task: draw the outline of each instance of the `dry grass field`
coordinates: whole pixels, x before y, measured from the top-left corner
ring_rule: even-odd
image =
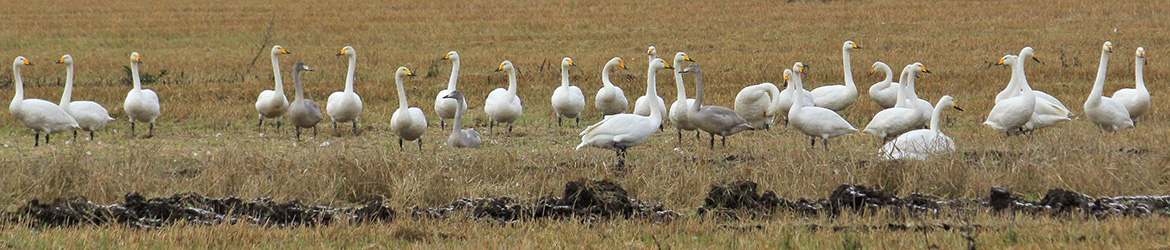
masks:
[[[1167,217],[1094,219],[996,215],[976,210],[965,221],[951,217],[902,219],[883,215],[830,218],[786,214],[766,219],[733,221],[694,216],[710,184],[749,179],[785,198],[824,197],[842,182],[875,186],[904,195],[917,191],[950,199],[985,197],[992,186],[1002,186],[1034,199],[1050,188],[1064,188],[1095,196],[1170,195],[1170,125],[1165,87],[1170,46],[1170,7],[1158,1],[885,1],[619,1],[554,3],[541,1],[312,2],[294,1],[49,1],[7,1],[1,9],[0,59],[25,56],[38,65],[22,69],[28,97],[59,101],[65,68],[52,62],[69,53],[77,63],[75,99],[101,102],[116,119],[93,141],[67,141],[66,135],[56,135],[50,145],[32,148],[31,132],[6,113],[0,116],[0,207],[9,212],[33,199],[83,196],[102,204],[119,202],[130,191],[153,197],[189,192],[215,197],[259,197],[335,206],[355,206],[377,200],[398,210],[411,206],[441,206],[463,197],[503,196],[524,197],[559,194],[566,181],[586,178],[614,180],[640,200],[655,201],[686,216],[667,224],[625,219],[590,223],[535,219],[506,225],[468,219],[435,220],[401,217],[393,222],[281,228],[245,224],[208,226],[178,225],[159,230],[137,230],[117,226],[46,228],[0,223],[0,246],[19,249],[40,248],[460,248],[468,246],[487,248],[923,248],[935,245],[945,249],[967,247],[966,233],[956,231],[808,230],[802,225],[855,226],[913,223],[979,224],[985,228],[970,235],[980,248],[1170,248],[1170,221]],[[919,60],[934,72],[917,80],[920,96],[933,102],[943,95],[953,95],[966,112],[946,111],[943,131],[955,139],[959,152],[926,162],[881,162],[877,139],[859,133],[834,139],[829,150],[809,147],[807,137],[791,129],[747,132],[730,137],[727,146],[712,149],[688,136],[678,142],[671,126],[629,152],[628,171],[612,172],[613,152],[592,148],[575,151],[579,130],[601,119],[593,105],[603,63],[613,56],[623,57],[631,70],[612,73],[632,102],[645,91],[646,46],[655,45],[663,58],[683,50],[704,67],[707,103],[730,107],[738,89],[759,82],[781,82],[781,71],[799,61],[812,65],[805,88],[842,83],[840,45],[850,39],[862,46],[851,58],[861,98],[841,115],[861,129],[880,108],[864,93],[880,76],[865,76],[873,61],[883,61],[896,68]],[[1133,50],[1143,45],[1147,52],[1146,79],[1155,103],[1136,129],[1102,134],[1083,117],[1024,137],[1005,137],[980,124],[1009,78],[1009,70],[987,64],[1030,45],[1043,63],[1028,64],[1031,87],[1053,94],[1079,115],[1094,78],[1101,42],[1115,43],[1105,93],[1133,85]],[[304,73],[308,96],[323,105],[329,93],[343,89],[346,59],[334,56],[345,45],[354,45],[358,54],[356,90],[365,101],[360,136],[352,136],[347,123],[337,138],[326,118],[317,137],[295,142],[290,126],[256,128],[255,97],[273,84],[267,50],[277,43],[293,53],[281,57],[287,90],[292,94],[291,65],[302,60],[317,71]],[[450,128],[441,131],[432,108],[435,94],[446,86],[451,63],[438,59],[453,49],[463,57],[460,85],[471,106],[468,122],[483,132],[488,128],[482,101],[493,88],[506,87],[506,73],[493,71],[502,60],[510,60],[520,69],[519,92],[526,109],[512,134],[486,134],[482,150],[455,150],[444,145]],[[130,87],[123,70],[133,50],[142,54],[144,73],[168,72],[157,82],[143,86],[159,92],[163,112],[152,139],[131,139],[122,101]],[[388,123],[397,103],[392,70],[407,65],[420,75],[405,81],[410,103],[425,110],[430,122],[422,152],[411,144],[402,152]],[[586,91],[588,103],[581,125],[558,127],[548,100],[560,77],[556,64],[566,55],[576,61],[571,81]],[[659,93],[670,103],[675,99],[673,82],[665,71],[659,74]],[[13,95],[11,70],[0,71],[0,97]]]

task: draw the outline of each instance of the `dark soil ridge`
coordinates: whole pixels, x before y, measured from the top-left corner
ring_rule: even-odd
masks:
[[[657,223],[668,222],[683,214],[665,209],[661,203],[652,204],[629,197],[627,192],[618,184],[608,181],[585,180],[567,182],[561,197],[547,196],[531,200],[526,200],[508,197],[486,198],[463,198],[443,207],[412,207],[408,208],[413,218],[450,218],[456,214],[470,212],[469,217],[476,219],[489,219],[501,222],[509,222],[530,219],[546,218],[555,219],[578,219],[589,222],[620,218],[625,219],[646,219]]]

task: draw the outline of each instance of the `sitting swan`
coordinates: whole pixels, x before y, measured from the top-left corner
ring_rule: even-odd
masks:
[[[458,76],[460,69],[460,57],[456,51],[449,51],[441,60],[450,60],[452,63],[451,75],[446,89],[439,92],[434,103],[434,108],[440,120],[441,130],[445,125],[444,121],[447,119],[453,119],[457,113],[458,101],[446,98],[451,92],[456,91]],[[462,111],[466,111],[466,106],[464,105]]]
[[[663,114],[660,110],[652,109],[649,117],[633,114],[618,114],[606,116],[602,121],[588,127],[580,133],[582,142],[577,146],[576,150],[589,146],[614,150],[618,159],[618,166],[624,165],[625,154],[627,149],[643,143],[658,130],[661,124]],[[648,70],[647,88],[650,89],[651,96],[658,96],[655,88],[656,82],[652,80],[659,69],[674,69],[662,59],[652,61]],[[649,99],[653,102],[659,99]]]
[[[996,102],[994,106],[983,124],[988,126],[998,132],[1009,136],[1017,134],[1025,128],[1025,126],[1031,119],[1036,101],[1035,94],[1025,82],[1015,81],[1019,86],[1021,94]],[[1011,55],[1006,55],[996,64],[1013,67],[1014,72],[1020,66],[1016,57]]]
[[[645,116],[650,115],[650,111],[651,107],[657,109],[663,113],[663,114],[667,114],[667,110],[665,105],[665,101],[660,96],[656,97],[659,101],[657,105],[653,105],[653,103],[649,101],[650,93],[649,88],[646,93],[646,94],[636,99],[635,105],[634,114]],[[647,52],[649,60],[648,62],[652,62],[653,60],[657,59],[657,51],[654,46],[650,46]],[[662,116],[663,119],[665,123],[666,116]],[[657,93],[656,89],[654,93]]]
[[[397,87],[399,102],[399,108],[392,114],[390,127],[399,137],[400,151],[403,147],[403,141],[417,141],[419,145],[419,150],[422,151],[422,136],[426,130],[427,126],[426,118],[422,110],[416,107],[411,107],[408,105],[406,93],[403,85],[404,77],[416,75],[406,67],[399,67],[395,74],[395,80]]]
[[[815,146],[815,139],[819,137],[823,139],[824,148],[827,150],[829,139],[838,136],[859,132],[836,112],[825,108],[812,106],[806,106],[803,95],[795,95],[792,106],[789,111],[788,118],[791,125],[804,134],[810,136],[810,144]],[[803,89],[802,78],[805,68],[802,63],[798,62],[793,66],[791,80],[796,89]]]
[[[256,109],[259,114],[258,130],[260,129],[265,118],[272,118],[277,120],[276,127],[279,130],[283,117],[287,111],[289,103],[284,91],[280,68],[279,65],[278,55],[289,54],[289,52],[279,45],[274,45],[270,53],[273,69],[273,74],[275,82],[274,90],[265,90],[260,93],[255,104]]]
[[[1084,105],[1085,114],[1091,122],[1105,131],[1114,132],[1134,127],[1133,123],[1125,106],[1121,103],[1111,98],[1102,96],[1109,56],[1112,51],[1112,47],[1111,42],[1106,41],[1102,47],[1100,63],[1095,82],[1092,90]]]
[[[845,85],[832,85],[822,86],[814,89],[810,92],[813,98],[814,104],[819,107],[823,107],[835,111],[841,111],[852,105],[856,101],[858,94],[857,88],[852,77],[852,72],[850,51],[853,49],[863,49],[852,41],[846,41],[843,45],[842,50]]]
[[[115,119],[108,115],[108,111],[98,103],[90,101],[71,101],[73,86],[73,80],[74,68],[73,59],[70,55],[66,54],[56,63],[66,65],[67,69],[66,84],[59,106],[76,120],[81,130],[90,132],[89,140],[94,140],[94,132],[103,127],[108,122]],[[74,129],[74,139],[76,142],[77,131]]]
[[[942,110],[951,107],[960,111],[963,111],[951,96],[947,95],[942,97],[936,105],[932,113],[930,129],[920,129],[907,132],[884,144],[880,151],[885,158],[890,159],[913,159],[924,160],[931,155],[936,154],[955,151],[954,140],[939,131],[939,126]]]
[[[131,125],[131,137],[134,135],[135,122],[149,122],[149,134],[144,138],[151,138],[153,135],[153,129],[155,121],[160,115],[160,103],[157,95],[153,90],[147,89],[142,89],[139,72],[140,56],[136,51],[131,54],[131,65],[134,88],[128,92],[127,96],[124,102],[124,109],[129,118]]]
[[[562,117],[567,118],[576,118],[576,122],[579,126],[580,115],[586,106],[584,94],[579,87],[570,85],[569,76],[569,66],[575,67],[576,65],[569,56],[562,59],[561,71],[562,75],[561,86],[554,90],[551,101],[554,109],[557,114],[558,126],[562,125]]]
[[[744,87],[735,97],[734,106],[734,110],[740,115],[753,127],[770,129],[770,125],[774,122],[774,117],[779,110],[780,101],[781,97],[779,88],[774,84],[769,82]]]
[[[522,115],[522,109],[521,100],[517,94],[517,81],[516,70],[510,61],[504,61],[497,67],[496,72],[503,71],[507,71],[509,84],[507,89],[497,88],[490,92],[485,102],[484,110],[488,115],[490,119],[489,128],[489,133],[491,133],[495,123],[508,123],[508,132],[511,133],[514,122]]]
[[[317,103],[310,99],[304,98],[304,92],[300,76],[302,71],[314,71],[302,62],[299,62],[295,65],[293,74],[295,91],[296,93],[294,101],[291,103],[287,114],[295,128],[296,139],[300,141],[301,128],[313,128],[315,138],[317,134],[316,126],[324,117]]]
[[[24,126],[34,131],[34,147],[39,146],[40,138],[40,133],[45,133],[45,143],[49,144],[49,135],[53,133],[59,133],[80,128],[78,123],[72,116],[59,106],[47,101],[39,99],[24,99],[24,92],[22,78],[20,72],[21,66],[34,66],[31,62],[22,56],[19,56],[14,59],[13,69],[15,88],[14,97],[10,104],[10,111],[14,117],[18,119]]]
[[[893,81],[892,69],[886,64],[880,61],[874,63],[871,68],[870,74],[880,71],[886,75],[883,81],[873,84],[870,88],[868,93],[877,104],[884,109],[892,108],[897,104],[899,91],[901,88],[901,84]]]
[[[702,74],[699,65],[695,64],[691,64],[688,68],[684,69],[681,73],[692,73],[695,75],[696,91],[696,99],[687,112],[687,116],[692,119],[692,124],[711,135],[710,148],[713,149],[715,135],[720,135],[723,146],[726,147],[726,137],[744,131],[754,129],[742,116],[731,109],[724,107],[712,105],[703,105],[703,93]]]
[[[877,113],[863,131],[876,136],[881,139],[883,143],[900,135],[901,134],[921,127],[920,118],[920,112],[913,107],[907,98],[907,90],[903,86],[896,97],[897,102],[894,108],[885,109]],[[907,76],[904,80],[907,84],[902,86],[913,85],[917,72],[930,73],[924,66],[913,64],[906,66],[902,72]]]
[[[700,137],[698,129],[690,120],[687,115],[689,108],[696,100],[687,98],[681,70],[677,70],[678,68],[682,67],[682,63],[687,62],[696,62],[683,52],[677,52],[673,61],[673,65],[676,70],[672,70],[676,85],[676,101],[671,106],[669,110],[669,119],[671,123],[676,129],[679,142],[682,142],[682,131],[696,131],[696,138]]]
[[[337,122],[351,122],[353,127],[353,134],[358,136],[358,129],[357,124],[360,113],[362,112],[363,106],[360,96],[354,92],[354,78],[356,63],[356,52],[352,46],[345,46],[336,56],[349,55],[348,69],[344,91],[334,92],[328,97],[326,111],[333,122],[333,126],[336,136],[340,137],[341,135],[337,128]]]
[[[480,148],[481,140],[479,133],[472,128],[462,129],[463,120],[463,116],[466,112],[465,101],[461,91],[456,90],[443,97],[456,101],[457,105],[456,113],[452,132],[448,139],[447,144],[452,147],[457,148]]]
[[[1135,88],[1126,88],[1118,90],[1113,94],[1112,99],[1124,105],[1126,108],[1132,121],[1136,124],[1139,119],[1146,113],[1150,105],[1150,95],[1145,85],[1143,73],[1143,68],[1145,63],[1144,52],[1144,48],[1138,47],[1135,56]]]
[[[613,66],[619,66],[620,68],[628,70],[620,57],[614,57],[605,64],[602,73],[602,81],[604,86],[598,90],[595,99],[595,107],[605,116],[627,112],[628,107],[628,102],[622,89],[612,84],[609,78],[609,72]]]

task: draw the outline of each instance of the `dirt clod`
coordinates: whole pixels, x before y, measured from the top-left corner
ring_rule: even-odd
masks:
[[[444,207],[413,207],[409,208],[414,218],[449,218],[451,214],[463,211],[470,211],[473,218],[494,220],[504,222],[508,222],[526,219],[544,218],[561,219],[576,218],[591,222],[616,218],[645,218],[655,222],[666,222],[682,215],[678,213],[664,208],[661,204],[650,205],[636,199],[629,198],[628,193],[619,184],[609,181],[587,180],[567,182],[561,197],[549,196],[529,200],[506,197],[482,198],[466,198],[458,200]]]

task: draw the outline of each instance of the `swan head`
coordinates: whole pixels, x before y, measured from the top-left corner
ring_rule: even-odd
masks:
[[[447,98],[451,99],[460,100],[464,98],[462,92],[458,90],[453,90],[455,91],[450,92],[446,95],[441,98]]]
[[[950,106],[950,107],[960,111],[964,111],[962,108],[957,105],[957,101],[952,96],[946,95],[941,98],[940,103],[944,105],[945,106]]]
[[[611,63],[615,63],[621,68],[625,70],[629,70],[628,69],[625,65],[623,59],[619,57],[615,57],[611,59],[607,64]]]
[[[1001,58],[995,65],[1008,66],[1014,65],[1018,58],[1018,56],[1009,54],[1002,57]]]
[[[355,52],[353,47],[351,46],[346,46],[341,49],[341,50],[336,56],[348,55],[352,56],[355,55]]]
[[[657,51],[655,47],[650,45],[647,51],[647,55],[653,57],[657,57]]]
[[[294,67],[294,70],[297,71],[313,71],[313,69],[306,64],[302,62],[298,61]]]
[[[412,76],[410,77],[417,76],[411,70],[406,67],[399,67],[396,72],[396,75],[399,76]]]
[[[279,45],[274,45],[271,51],[271,54],[274,55],[287,54],[291,54],[281,46]]]
[[[562,67],[575,66],[577,66],[570,57],[566,57],[562,59]]]
[[[919,68],[920,72],[925,73],[932,73],[924,64],[920,62],[916,62],[914,65]]]
[[[843,44],[843,48],[846,49],[861,49],[863,48],[855,43],[856,42],[851,41],[847,41]]]
[[[674,69],[674,67],[672,67],[664,60],[660,58],[655,58],[650,64],[650,69],[654,71],[665,69]]]
[[[1103,44],[1102,48],[1103,52],[1110,53],[1114,52],[1112,50],[1112,48],[1113,46],[1111,42],[1107,41]]]
[[[22,56],[19,56],[14,59],[14,66],[21,66],[19,65],[28,66],[34,66],[34,64],[29,61],[29,60]]]
[[[130,56],[132,63],[141,63],[141,58],[138,52],[132,52]]]
[[[872,65],[868,75],[866,76],[871,76],[875,73],[877,69],[883,69],[883,71],[889,71],[889,66],[882,62],[878,61]]]
[[[455,51],[449,51],[443,58],[442,56],[442,60],[458,60],[459,58],[459,56],[457,52]]]
[[[698,64],[692,64],[687,67],[681,70],[680,69],[680,73],[693,73],[697,74],[701,73],[701,70]]]
[[[782,87],[787,88],[789,83],[789,80],[793,72],[791,69],[784,69],[783,74],[783,78]]]
[[[1144,58],[1144,48],[1142,47],[1138,47],[1135,53],[1137,59],[1138,58]]]
[[[802,63],[800,62],[796,62],[791,70],[792,71],[792,75],[800,74],[804,74],[806,70],[807,67]]]
[[[677,52],[674,58],[674,61],[679,62],[677,61],[682,61],[695,62],[694,60],[689,57],[689,55],[684,52]]]
[[[1034,52],[1033,48],[1029,47],[1024,47],[1021,51],[1018,56],[1019,57],[1029,57],[1033,60],[1039,63],[1041,63],[1041,62],[1038,58],[1034,56]]]
[[[513,65],[510,61],[505,60],[499,65],[495,71],[496,72],[498,72],[508,70],[515,70],[514,66]]]
[[[73,58],[68,54],[64,54],[57,62],[57,64],[67,64],[72,65],[73,63]]]

